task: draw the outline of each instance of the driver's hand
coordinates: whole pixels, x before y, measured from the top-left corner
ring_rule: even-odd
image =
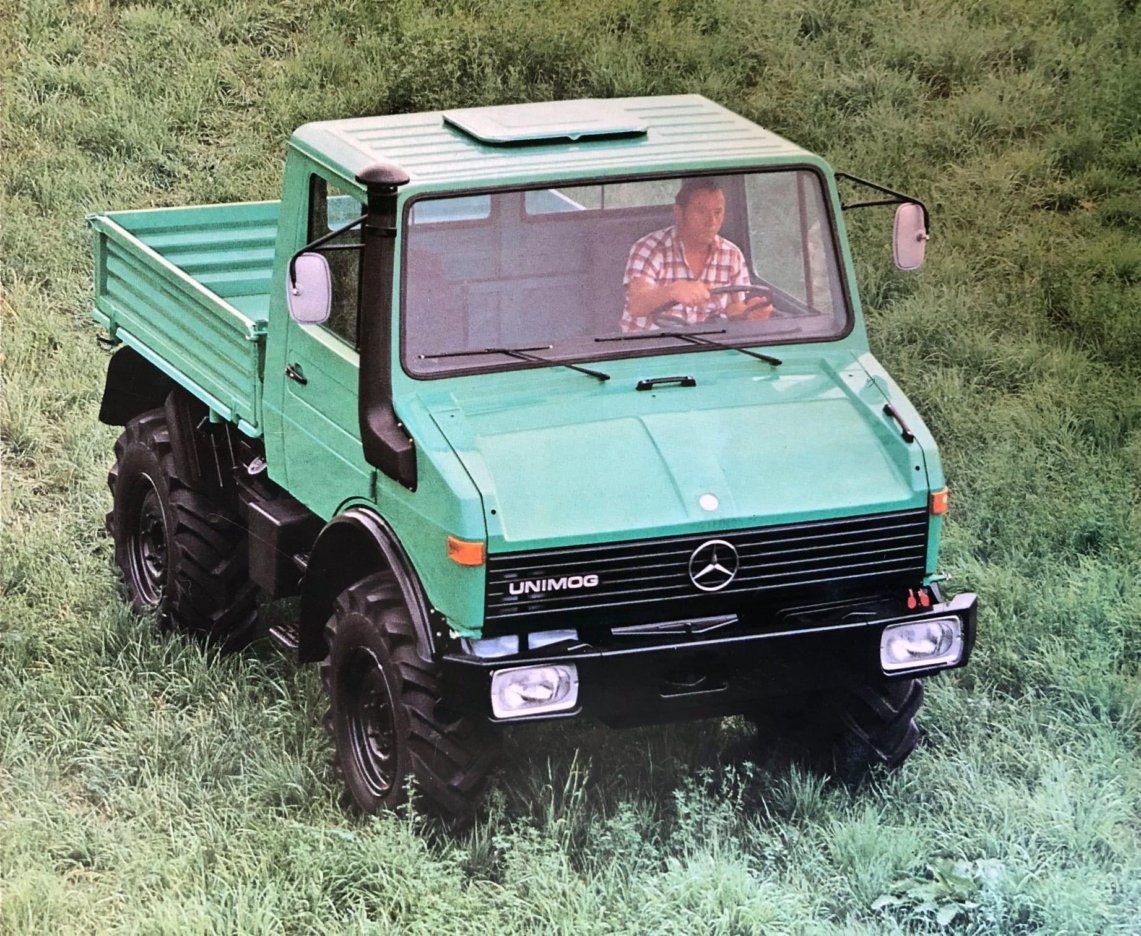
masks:
[[[773,313],[774,309],[770,297],[763,295],[753,297],[747,302],[737,302],[729,304],[725,309],[725,313],[730,319],[755,321],[768,319]]]
[[[709,301],[710,297],[709,289],[703,282],[694,280],[682,280],[671,284],[669,296],[674,302],[689,306],[703,306]]]
[[[755,296],[755,297],[745,304],[745,318],[748,320],[766,320],[773,314],[774,308],[770,298],[765,295]]]

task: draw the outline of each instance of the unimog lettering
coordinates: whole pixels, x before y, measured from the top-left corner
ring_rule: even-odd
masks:
[[[588,588],[593,588],[599,586],[599,576],[590,574],[516,582],[510,582],[509,587],[510,595],[520,595],[532,593],[540,593]]]

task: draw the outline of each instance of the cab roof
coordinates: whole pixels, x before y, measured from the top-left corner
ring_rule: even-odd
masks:
[[[325,121],[306,124],[295,131],[290,144],[349,179],[380,160],[398,165],[414,183],[451,188],[476,181],[487,184],[631,174],[650,171],[712,169],[769,162],[815,161],[819,158],[700,95],[685,95],[534,103]]]

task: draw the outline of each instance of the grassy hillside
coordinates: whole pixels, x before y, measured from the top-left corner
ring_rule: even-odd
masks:
[[[1141,587],[1141,18],[1132,2],[805,0],[502,0],[332,0],[0,2],[0,442],[0,933],[490,933],[1136,933],[1141,931]],[[825,155],[838,167],[923,194],[935,215],[928,267],[908,278],[890,268],[885,217],[852,219],[874,349],[924,414],[940,442],[954,494],[943,559],[953,589],[979,591],[982,631],[972,667],[930,682],[923,718],[928,740],[900,771],[855,792],[835,787],[761,752],[724,758],[748,733],[737,720],[620,733],[584,725],[528,728],[511,735],[486,818],[464,839],[441,838],[411,814],[356,821],[341,811],[319,719],[325,705],[315,677],[265,647],[223,660],[156,633],[122,606],[103,529],[113,431],[95,421],[108,354],[95,343],[85,214],[92,210],[276,197],[286,134],[307,119],[496,102],[690,91],[700,92]]]

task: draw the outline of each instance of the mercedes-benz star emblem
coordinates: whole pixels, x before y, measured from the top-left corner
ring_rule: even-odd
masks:
[[[709,592],[719,591],[729,585],[737,575],[739,564],[739,558],[736,548],[729,542],[718,539],[704,542],[694,550],[689,560],[688,570],[690,579],[698,589]]]

